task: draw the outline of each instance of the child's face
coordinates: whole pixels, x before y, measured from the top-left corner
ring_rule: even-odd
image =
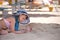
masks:
[[[22,22],[25,20],[26,20],[26,16],[21,14],[19,17],[19,21]]]

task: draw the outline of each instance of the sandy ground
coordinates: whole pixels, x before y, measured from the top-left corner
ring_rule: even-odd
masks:
[[[33,28],[32,32],[30,32],[22,34],[16,34],[10,33],[6,35],[0,35],[0,40],[60,40],[60,25],[58,24],[54,24],[50,23],[52,24],[47,24],[35,23],[31,23],[31,25],[29,25]]]

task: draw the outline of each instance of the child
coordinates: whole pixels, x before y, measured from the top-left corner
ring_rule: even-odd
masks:
[[[14,33],[21,34],[19,33],[24,33],[28,31],[31,31],[31,28],[29,27],[26,28],[28,29],[24,29],[20,30],[18,29],[19,27],[19,23],[24,24],[26,24],[30,22],[29,17],[26,11],[24,10],[21,10],[17,11],[14,15],[14,17],[3,18],[0,22],[0,34],[6,34],[7,34],[9,30],[10,33],[10,31]],[[4,33],[4,32],[5,32],[6,33]]]

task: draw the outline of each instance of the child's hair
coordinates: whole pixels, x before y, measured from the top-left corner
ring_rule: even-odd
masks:
[[[24,11],[17,11],[17,13],[13,13],[13,15],[14,17],[19,18],[20,14],[23,15],[25,15],[26,17],[27,20],[29,18],[28,15],[26,15],[28,13]]]
[[[14,15],[16,16],[14,17],[18,19],[20,15]],[[21,14],[21,15],[25,15],[26,17],[26,21],[28,18],[28,16],[24,14]]]

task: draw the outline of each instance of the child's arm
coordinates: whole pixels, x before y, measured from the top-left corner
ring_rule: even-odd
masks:
[[[15,21],[16,20],[12,19],[11,19],[10,23],[11,21],[10,26],[10,30],[13,32],[15,32],[15,27],[14,29]]]
[[[25,30],[15,31],[15,20],[13,19],[11,19],[10,30],[14,33],[18,34],[25,33]]]

